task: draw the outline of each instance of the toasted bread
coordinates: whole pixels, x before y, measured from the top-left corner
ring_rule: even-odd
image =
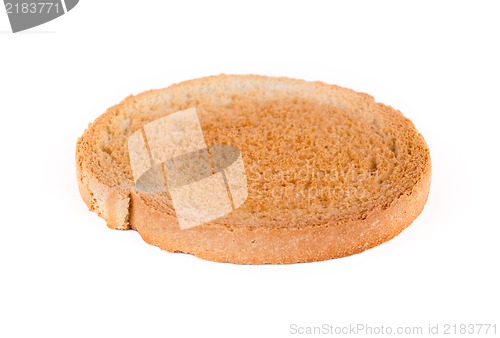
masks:
[[[291,79],[248,75],[220,75],[185,82],[129,97],[100,116],[89,126],[77,143],[76,160],[79,189],[87,206],[105,220],[111,229],[136,229],[146,242],[168,251],[189,253],[208,260],[246,264],[311,262],[330,259],[355,254],[378,245],[396,236],[420,214],[426,202],[430,185],[431,170],[429,149],[411,121],[395,109],[377,102],[369,95],[329,84]],[[207,145],[230,145],[239,148],[244,163],[249,195],[241,206],[224,216],[189,229],[180,229],[169,192],[144,192],[136,187],[130,164],[128,138],[146,124],[178,111],[196,107]]]

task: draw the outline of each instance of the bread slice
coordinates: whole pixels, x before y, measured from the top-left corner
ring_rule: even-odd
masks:
[[[430,155],[427,145],[410,120],[391,107],[378,103],[369,95],[325,83],[259,76],[220,75],[180,83],[165,89],[148,91],[136,96],[130,96],[95,120],[77,142],[76,157],[78,183],[81,194],[88,207],[106,220],[111,229],[136,229],[146,242],[168,251],[189,253],[208,260],[246,264],[310,262],[341,257],[358,253],[378,245],[396,236],[420,214],[427,200],[431,174]],[[195,227],[181,230],[169,192],[148,193],[136,188],[131,170],[127,138],[147,124],[172,113],[192,107],[196,108],[207,145],[230,145],[239,148],[245,167],[249,196],[240,207],[224,216]]]

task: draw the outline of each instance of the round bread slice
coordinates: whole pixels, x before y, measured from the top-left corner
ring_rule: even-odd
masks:
[[[91,124],[77,143],[76,158],[79,189],[88,207],[106,220],[111,229],[136,229],[146,242],[171,252],[189,253],[207,260],[247,264],[311,262],[341,257],[358,253],[378,245],[396,236],[420,214],[427,200],[431,176],[430,155],[427,145],[410,120],[391,107],[375,102],[371,96],[333,85],[292,79],[247,75],[220,75],[185,82],[129,97],[103,114]],[[170,192],[145,192],[135,186],[129,157],[128,138],[147,124],[170,114],[195,107],[207,146],[228,145],[239,149],[244,165],[249,195],[241,206],[219,218],[187,229],[180,228]]]

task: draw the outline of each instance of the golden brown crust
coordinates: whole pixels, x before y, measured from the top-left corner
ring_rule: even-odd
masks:
[[[146,242],[171,252],[186,252],[207,260],[245,264],[284,264],[319,261],[356,254],[381,244],[393,238],[410,225],[421,212],[427,200],[430,184],[431,170],[429,166],[422,180],[409,191],[396,200],[385,210],[380,209],[373,212],[365,219],[324,225],[316,227],[267,229],[263,228],[256,228],[252,230],[242,228],[233,230],[222,227],[215,229],[204,229],[202,225],[185,231],[166,226],[176,221],[172,218],[149,208],[138,195],[132,193],[131,223],[136,225],[136,229]]]
[[[371,96],[335,86],[319,83],[306,83],[300,80],[254,76],[220,76],[193,80],[174,85],[164,90],[156,90],[129,97],[97,119],[82,136],[77,145],[77,173],[80,192],[89,209],[95,211],[106,220],[109,227],[116,229],[136,229],[146,242],[168,251],[190,253],[208,260],[246,264],[257,264],[270,263],[279,264],[325,260],[355,254],[380,244],[396,236],[418,216],[424,207],[429,190],[431,172],[429,152],[422,137],[414,129],[413,124],[394,109],[375,102]],[[135,189],[130,172],[126,167],[128,156],[125,148],[121,144],[127,136],[145,123],[168,113],[193,104],[214,109],[221,102],[230,106],[243,101],[245,105],[233,109],[239,110],[252,109],[248,102],[240,99],[238,94],[224,94],[224,88],[243,87],[234,92],[245,90],[246,82],[258,82],[273,81],[273,85],[287,87],[277,95],[273,107],[280,110],[282,100],[296,99],[286,91],[293,92],[295,86],[302,90],[300,95],[304,97],[304,107],[312,111],[311,102],[317,99],[318,112],[333,106],[337,109],[353,112],[356,118],[362,120],[367,118],[366,111],[376,111],[382,120],[401,129],[398,139],[387,142],[401,142],[397,145],[409,153],[404,159],[411,160],[406,164],[407,176],[412,176],[407,183],[387,192],[386,199],[368,200],[352,210],[344,208],[340,216],[329,217],[320,222],[310,219],[304,219],[303,214],[292,214],[285,223],[271,220],[253,224],[247,222],[239,223],[237,217],[254,211],[243,208],[240,213],[235,212],[229,217],[186,230],[180,231],[168,198],[154,198]],[[204,128],[209,143],[221,141],[219,136],[211,133],[217,125],[208,113]],[[213,82],[222,88],[217,95],[200,91],[199,97],[189,97],[189,88],[203,88],[213,86]],[[238,143],[238,137],[227,133],[221,142]],[[378,167],[386,175],[393,175],[391,167],[385,162]],[[259,87],[251,95],[270,96],[273,100],[272,94]],[[247,204],[253,208],[262,207],[254,199]],[[260,155],[250,154],[246,160],[254,159]],[[359,159],[365,164],[365,159]]]

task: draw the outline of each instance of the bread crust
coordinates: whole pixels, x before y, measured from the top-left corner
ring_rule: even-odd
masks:
[[[140,195],[133,193],[130,220],[145,242],[171,252],[180,252],[189,253],[206,260],[244,264],[284,264],[320,261],[356,254],[379,245],[395,237],[411,224],[424,208],[430,187],[431,170],[429,166],[421,180],[413,188],[402,195],[384,210],[380,207],[369,214],[366,219],[301,228],[276,228],[272,229],[260,228],[247,229],[243,228],[232,229],[221,227],[208,229],[201,226],[185,230],[176,229],[166,225],[176,221],[171,216],[157,212],[146,205]]]
[[[89,208],[107,221],[107,225],[113,229],[136,229],[146,242],[167,251],[189,253],[204,259],[220,262],[229,262],[241,264],[282,264],[319,261],[356,254],[390,240],[410,225],[423,209],[430,189],[431,171],[430,157],[427,148],[424,149],[424,168],[416,183],[386,205],[377,205],[368,212],[357,217],[331,221],[316,225],[272,227],[256,227],[234,226],[219,222],[213,222],[181,231],[173,214],[156,208],[148,202],[148,195],[134,188],[129,181],[118,185],[98,173],[96,160],[92,160],[93,152],[92,144],[95,132],[117,116],[125,109],[142,109],[144,104],[154,104],[154,99],[162,90],[145,92],[135,97],[129,97],[120,104],[111,108],[91,125],[77,143],[76,162],[79,189],[82,197]],[[204,85],[225,75],[194,80],[172,86],[167,89],[175,95],[176,88]],[[369,95],[334,86],[346,96],[352,95],[359,99],[374,103],[373,98]],[[250,76],[237,76],[239,81],[266,81],[267,77]],[[291,84],[301,84],[300,80],[281,78],[272,80]],[[381,109],[392,110],[392,108],[381,105]],[[319,83],[318,86],[333,86]],[[342,107],[349,110],[353,107]]]

